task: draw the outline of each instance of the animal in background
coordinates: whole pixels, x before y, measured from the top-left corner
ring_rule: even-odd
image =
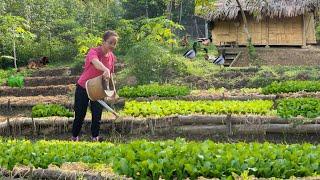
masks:
[[[208,46],[212,43],[213,39],[212,41],[212,36],[208,37],[210,38],[198,38],[198,43],[199,41],[202,45],[207,46]]]
[[[214,59],[215,61],[216,57],[212,56],[209,56],[208,51],[208,49],[207,48],[203,48],[203,49],[205,52],[204,59],[208,61],[213,62]]]
[[[220,68],[224,65],[225,61],[225,50],[222,50],[219,57],[218,57],[211,63],[217,64],[215,65],[220,65]]]
[[[30,69],[37,69],[43,67],[49,63],[49,61],[48,57],[44,56],[44,57],[39,58],[41,59],[33,59],[29,60],[27,68],[28,67]]]
[[[183,35],[181,42],[180,40],[180,45],[183,47],[185,47],[189,45],[188,37],[189,39],[190,35],[189,35],[185,35],[184,37]]]
[[[197,42],[194,42],[193,44],[193,48],[184,53],[184,55],[183,56],[187,58],[191,59],[195,58],[197,53],[197,48],[196,50],[197,46]]]

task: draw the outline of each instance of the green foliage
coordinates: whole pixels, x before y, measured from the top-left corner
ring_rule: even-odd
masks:
[[[164,17],[159,17],[155,18],[151,18],[134,20],[127,20],[121,19],[117,24],[116,32],[117,32],[120,38],[119,39],[118,48],[117,46],[116,52],[122,55],[126,55],[128,50],[132,47],[137,43],[143,41],[143,42],[147,41],[157,43],[161,44],[160,45],[168,47],[169,45],[173,46],[177,44],[176,35],[173,33],[178,30],[182,30],[183,26],[177,24],[169,20]]]
[[[139,97],[147,97],[156,96],[163,97],[167,97],[184,96],[189,94],[191,90],[187,87],[183,86],[178,86],[166,84],[164,85],[154,84],[150,84],[148,85],[143,85],[135,87],[130,87],[126,86],[119,90],[118,92],[119,96],[124,97],[130,98]]]
[[[16,77],[12,79],[18,79],[18,77],[22,77],[22,83],[23,85],[23,77],[28,76],[30,74],[30,70],[23,70],[18,73],[17,74],[16,69],[8,69],[4,70],[0,69],[0,85],[5,82],[11,77]],[[18,80],[13,80],[16,81]],[[17,83],[20,84],[21,84],[21,83]],[[16,87],[18,86],[13,86]],[[17,81],[19,82],[19,80]],[[13,84],[15,84],[14,82]]]
[[[199,16],[204,17],[211,13],[215,10],[216,6],[215,5],[216,0],[195,0],[195,14],[197,14]]]
[[[179,57],[184,60],[183,62],[187,67],[187,73],[190,75],[198,76],[200,77],[204,77],[212,75],[217,73],[221,70],[219,66],[216,66],[209,62],[202,59],[197,59],[193,61],[186,60],[184,57]]]
[[[97,1],[60,0],[50,0],[46,1],[40,0],[24,0],[18,1],[6,0],[0,4],[0,9],[2,15],[0,19],[0,39],[1,51],[0,55],[12,55],[12,36],[4,35],[2,33],[11,31],[15,26],[18,33],[14,34],[19,43],[16,43],[17,49],[18,65],[26,65],[29,59],[38,58],[42,56],[47,56],[52,64],[58,61],[71,61],[76,57],[78,48],[76,42],[76,37],[85,37],[90,33],[100,37],[100,33],[102,33],[107,29],[115,29],[118,21],[123,14],[123,10],[120,2],[113,0],[109,0],[105,2]],[[0,67],[10,67],[9,61],[6,59],[0,61]],[[27,31],[38,36],[35,38],[28,38]],[[24,34],[23,39],[19,34]]]
[[[10,50],[4,53],[12,54],[14,61],[14,62],[16,69],[17,58],[16,54],[12,53],[17,51],[17,44],[22,44],[25,40],[32,39],[36,36],[35,35],[26,29],[29,29],[29,24],[27,20],[22,17],[18,16],[5,15],[1,15],[0,18],[0,44]],[[1,61],[0,65],[3,66]]]
[[[73,62],[71,66],[73,71],[74,72],[78,74],[82,72],[83,71],[84,63],[85,63],[83,57],[82,59],[79,55]]]
[[[45,104],[41,104],[34,106],[32,109],[32,117],[43,117],[58,116],[69,117],[73,117],[73,113],[69,111],[69,110],[64,107],[60,105],[55,104],[43,105]]]
[[[124,17],[130,19],[132,19],[144,17],[153,18],[155,17],[164,15],[164,14],[166,10],[166,0],[147,0],[149,1],[141,0],[126,0],[122,2],[124,9],[126,9]]]
[[[5,16],[0,16],[0,42],[1,44],[5,44],[10,43],[8,44],[12,45],[12,40],[15,39],[21,38],[22,39],[27,38],[31,38],[36,36],[29,31],[26,29],[29,29],[29,25],[27,21],[27,20],[20,16],[3,15]]]
[[[116,31],[120,38],[116,49],[116,52],[122,55],[125,55],[130,48],[134,46],[134,44],[138,41],[136,36],[138,27],[137,26],[134,22],[133,20],[129,20],[121,19],[117,24],[117,26]]]
[[[14,57],[10,56],[2,55],[4,56],[0,56],[0,69],[8,69],[9,67],[13,67],[13,63],[12,63],[14,59]]]
[[[297,98],[295,99],[286,99],[278,100],[277,103],[277,112],[281,117],[286,118],[301,116],[309,118],[313,118],[320,117],[320,99],[308,98]]]
[[[262,91],[263,94],[268,94],[287,93],[303,91],[310,92],[315,92],[320,91],[320,81],[286,81],[284,82],[274,82],[270,85],[266,87],[263,88]]]
[[[78,51],[79,55],[83,57],[88,53],[89,49],[98,45],[102,43],[102,36],[96,36],[92,34],[89,33],[88,35],[84,36],[79,36],[76,38],[76,42],[78,47]]]
[[[248,43],[247,47],[248,49],[249,61],[250,65],[261,66],[261,63],[257,56],[256,50],[253,44],[252,45],[252,41],[250,38],[247,43]]]
[[[24,77],[19,75],[15,76],[10,76],[7,81],[8,85],[11,87],[18,87],[22,88],[24,85]]]
[[[82,27],[75,19],[71,18],[67,19],[58,19],[54,20],[51,31],[52,35],[51,36],[55,37],[61,40],[70,42],[75,43],[76,43],[75,39],[80,36],[82,36],[86,32],[88,31],[86,27]]]
[[[149,41],[140,41],[133,47],[129,51],[125,58],[127,61],[128,67],[132,70],[131,74],[135,76],[140,84],[147,84],[151,82],[165,82],[168,78],[172,78],[177,75],[181,75],[186,72],[186,68],[182,62],[174,56],[170,55],[170,54],[167,50],[153,42]]]
[[[172,30],[180,30],[184,29],[184,27],[170,20],[169,20],[165,17],[156,17],[158,18],[146,19],[142,19],[140,22],[142,25],[137,36],[138,40],[144,40],[157,42],[168,45],[172,45],[177,43],[175,39],[174,40],[175,35]]]
[[[97,143],[81,142],[59,141],[44,141],[44,140],[33,142],[29,140],[6,140],[0,139],[0,166],[11,170],[16,165],[32,165],[36,168],[46,168],[51,164],[59,166],[66,162],[73,162],[94,163],[110,165],[116,173],[137,179],[157,179],[161,178],[166,179],[195,179],[201,176],[205,178],[232,178],[233,173],[239,175],[244,171],[248,175],[253,175],[260,178],[276,178],[287,179],[293,176],[300,177],[312,176],[320,173],[318,162],[320,155],[320,146],[312,144],[274,144],[266,142],[264,143],[215,143],[209,140],[201,142],[187,141],[183,139],[160,141],[137,140],[126,144],[119,144],[115,145],[108,142]]]
[[[126,102],[125,107],[123,111],[124,114],[136,117],[143,116],[143,117],[152,116],[161,116],[178,115],[201,114],[260,114],[262,115],[270,113],[273,105],[272,101],[265,100],[243,101],[188,101],[166,100],[161,100],[157,101],[147,102],[142,102],[132,101]]]

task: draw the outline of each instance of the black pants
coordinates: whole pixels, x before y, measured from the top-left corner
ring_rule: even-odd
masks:
[[[87,94],[86,89],[77,84],[75,94],[74,111],[75,109],[75,118],[73,123],[72,132],[73,137],[75,137],[79,135],[86,113],[88,105],[89,100],[90,102],[90,107],[92,114],[92,120],[91,129],[92,137],[97,137],[99,134],[100,124],[102,113],[102,106],[96,101],[90,101]]]

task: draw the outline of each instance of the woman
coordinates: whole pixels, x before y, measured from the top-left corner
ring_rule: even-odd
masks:
[[[103,40],[102,45],[90,49],[85,59],[85,63],[84,70],[81,75],[77,82],[75,94],[75,104],[74,102],[75,118],[73,123],[72,132],[72,141],[79,141],[79,135],[86,113],[89,100],[90,102],[90,107],[92,114],[92,123],[91,127],[92,139],[94,141],[101,141],[101,138],[99,136],[100,123],[102,114],[102,106],[96,101],[90,101],[85,88],[85,84],[87,80],[94,78],[98,76],[102,75],[104,79],[109,78],[114,71],[114,66],[116,59],[115,55],[113,54],[113,50],[115,49],[118,39],[117,33],[113,31],[106,31],[103,36]]]

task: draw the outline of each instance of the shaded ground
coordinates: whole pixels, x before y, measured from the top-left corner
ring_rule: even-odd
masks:
[[[261,47],[256,47],[256,51],[258,56],[258,58],[262,60],[262,64],[260,65],[266,65],[271,66],[275,65],[294,66],[319,66],[320,64],[320,50],[317,46],[313,46],[305,49],[300,48],[282,47],[273,47],[269,48]],[[246,52],[246,48],[238,48],[234,50],[239,50],[243,52],[240,59],[236,62],[234,66],[238,66],[242,67],[250,65],[249,64],[248,57]]]

